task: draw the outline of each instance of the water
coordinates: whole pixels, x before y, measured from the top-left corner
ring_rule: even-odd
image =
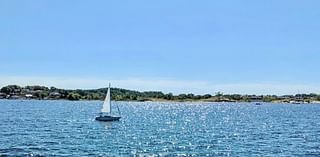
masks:
[[[285,104],[264,104],[260,106],[247,103],[181,103],[117,102],[122,112],[122,119],[118,122],[98,122],[93,119],[101,107],[102,101],[42,101],[0,100],[0,155],[17,156],[135,156],[265,156],[320,156],[320,105],[303,104],[299,105]]]

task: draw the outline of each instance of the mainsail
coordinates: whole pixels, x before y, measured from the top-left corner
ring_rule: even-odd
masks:
[[[110,83],[109,85],[106,97],[104,102],[103,107],[101,111],[101,112],[106,113],[110,113],[111,111],[111,106],[110,91]]]

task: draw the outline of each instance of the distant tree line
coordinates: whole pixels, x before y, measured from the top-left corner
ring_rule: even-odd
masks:
[[[191,93],[185,94],[174,95],[171,93],[166,94],[160,91],[149,91],[141,92],[137,91],[118,88],[111,88],[111,96],[113,100],[120,101],[183,101],[197,101],[220,102],[256,102],[254,101],[268,102],[281,101],[279,102],[301,101],[305,102],[320,101],[320,95],[312,93],[310,94],[282,95],[284,96],[270,95],[251,95],[229,94],[225,94],[218,92],[212,95],[211,94],[197,95]],[[103,100],[107,92],[108,88],[92,89],[86,90],[78,89],[74,90],[66,89],[61,89],[54,87],[48,87],[36,85],[34,86],[27,86],[23,87],[16,85],[8,85],[0,89],[0,99],[55,99],[78,100]]]

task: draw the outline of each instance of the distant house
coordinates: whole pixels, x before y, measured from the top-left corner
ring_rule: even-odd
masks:
[[[14,89],[14,91],[13,89],[14,93],[20,93],[21,91],[21,89]]]
[[[222,98],[217,101],[222,102],[235,102],[237,101],[226,98]]]
[[[35,97],[31,94],[25,94],[25,97],[28,98],[32,98]]]
[[[252,100],[259,100],[263,99],[263,96],[261,96],[249,95],[248,98]]]
[[[6,94],[4,93],[0,93],[0,99],[2,99],[6,98]]]
[[[21,97],[16,95],[13,95],[8,98],[10,99],[21,99]]]
[[[285,95],[283,96],[279,96],[278,99],[289,99],[293,97]]]
[[[58,92],[51,92],[49,95],[49,97],[53,98],[57,98],[61,97],[61,94]]]

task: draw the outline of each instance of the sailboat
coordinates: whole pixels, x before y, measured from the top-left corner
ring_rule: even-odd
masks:
[[[109,85],[106,97],[104,101],[103,106],[99,115],[99,116],[96,117],[95,120],[100,121],[117,121],[122,117],[118,116],[112,116],[111,113],[111,99],[110,94],[111,96],[110,91],[110,83]],[[119,114],[120,114],[120,111],[118,106],[117,106]]]

